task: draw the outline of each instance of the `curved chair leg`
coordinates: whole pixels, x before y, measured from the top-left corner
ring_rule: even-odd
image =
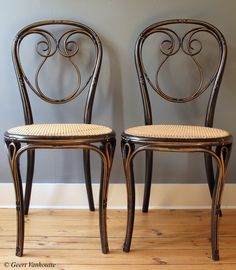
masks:
[[[207,177],[209,190],[210,192],[211,198],[213,198],[213,194],[215,182],[215,179],[218,179],[219,175],[219,168],[217,167],[216,175],[214,177],[214,172],[212,160],[212,155],[211,157],[208,153],[204,153],[205,161],[205,165]],[[219,216],[222,217],[222,211],[223,210],[219,209]]]
[[[143,204],[142,211],[144,212],[148,212],[150,196],[151,188],[152,177],[153,161],[153,151],[146,151],[146,162],[145,179],[145,184],[144,193]]]
[[[34,173],[35,155],[35,150],[28,150],[27,153],[27,167],[26,184],[25,192],[24,207],[24,214],[27,215],[28,215],[29,208],[31,195],[32,185],[33,177]]]
[[[105,254],[109,252],[108,240],[107,233],[107,197],[109,181],[110,174],[115,148],[115,140],[112,142],[103,143],[105,144],[100,148],[104,154],[104,157],[102,158],[101,175],[100,191],[99,198],[99,214],[100,234],[101,244],[102,248],[102,252]]]
[[[83,155],[84,169],[85,181],[87,193],[89,206],[90,211],[95,211],[94,201],[93,196],[91,180],[91,176],[90,161],[90,154],[89,150],[85,149],[84,151],[83,149]]]
[[[219,157],[222,155],[223,161],[224,159],[224,164],[225,172],[226,172],[228,164],[228,162],[230,157],[232,146],[232,144],[230,144],[223,147],[224,148],[220,147],[217,147],[216,152]],[[223,181],[220,195],[220,203],[221,201],[221,199],[224,186],[224,182]],[[222,214],[221,203],[219,205],[219,216],[222,217]],[[219,175],[219,167],[217,167],[217,169],[215,179],[218,179]]]
[[[230,158],[232,146],[232,144],[230,144],[226,146],[225,145],[222,151],[222,157],[224,161],[224,172],[226,173],[228,165],[229,160]],[[222,195],[224,187],[224,182],[223,180],[222,186],[219,197],[219,216],[222,217],[221,202]],[[219,174],[219,170],[217,170],[217,178]],[[219,154],[220,156],[220,152],[219,150]]]
[[[220,215],[220,207],[221,199],[224,183],[225,171],[228,161],[229,157],[227,149],[227,146],[218,146],[216,150],[217,155],[220,161],[218,163],[218,176],[215,183],[214,188],[212,199],[212,208],[211,229],[211,234],[212,254],[212,259],[216,261],[219,260],[218,238],[218,219]]]
[[[17,156],[17,152],[20,148],[20,144],[18,144],[11,142],[6,142],[6,144],[8,151],[9,161],[13,178],[15,190],[16,203],[17,221],[17,233],[16,252],[16,256],[20,256],[20,258],[23,254],[24,242],[24,210],[23,197],[22,182],[20,172],[19,156]]]
[[[127,224],[126,235],[125,240],[123,246],[123,251],[128,252],[130,251],[131,242],[132,238],[134,222],[135,212],[135,185],[134,181],[133,164],[132,160],[130,157],[134,149],[134,145],[122,141],[121,144],[123,161],[126,178],[127,194],[127,206],[128,210],[127,217]]]

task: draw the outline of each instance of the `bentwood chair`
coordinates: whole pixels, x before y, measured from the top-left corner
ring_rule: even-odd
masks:
[[[133,166],[134,157],[140,152],[145,151],[146,157],[145,184],[143,206],[143,213],[148,211],[151,184],[153,160],[153,151],[174,152],[199,152],[204,153],[206,170],[209,188],[212,199],[211,222],[211,234],[212,256],[213,260],[219,260],[217,232],[218,226],[218,218],[221,213],[221,200],[226,168],[228,163],[232,142],[232,137],[230,133],[221,129],[213,128],[214,111],[226,60],[227,49],[224,37],[216,27],[206,22],[187,19],[174,19],[156,23],[146,28],[138,37],[135,49],[135,63],[143,102],[145,122],[145,126],[137,126],[126,129],[122,135],[122,151],[127,183],[128,199],[128,215],[126,236],[123,250],[129,253],[133,230],[135,211],[135,184]],[[206,106],[205,122],[204,126],[184,124],[176,124],[169,120],[169,124],[153,124],[151,107],[154,97],[150,98],[150,89],[154,90],[165,101],[180,104],[192,102],[192,106],[196,103],[196,99],[203,95],[205,101],[208,89],[209,99]],[[181,88],[189,93],[182,98],[177,91],[169,88],[174,85],[170,82],[174,72],[179,77],[180,72],[188,76]],[[170,66],[175,57],[181,57],[188,61],[186,66],[188,70],[184,70],[184,62],[177,66],[171,74],[166,73],[171,70]],[[155,44],[155,51],[159,61],[156,67],[149,63],[155,57],[150,57],[150,47]],[[189,92],[188,85],[187,81],[192,82],[191,76],[193,81],[197,81]],[[203,61],[206,56],[213,53],[217,55]],[[160,76],[165,75],[167,79],[165,85]],[[211,45],[208,51],[204,49],[207,44]],[[168,94],[175,92],[175,98]],[[213,159],[217,165],[214,171]],[[149,61],[145,60],[148,54],[149,51]],[[154,75],[150,74],[154,68]],[[190,64],[194,67],[190,70]],[[210,68],[214,69],[209,73]]]
[[[14,182],[16,198],[17,224],[17,237],[16,256],[23,256],[24,236],[24,214],[28,214],[33,176],[34,172],[35,149],[83,149],[84,173],[90,210],[94,212],[94,204],[91,183],[90,160],[90,151],[95,151],[102,159],[99,205],[100,236],[101,240],[102,252],[105,253],[109,252],[107,237],[106,214],[108,183],[115,147],[115,134],[113,130],[108,127],[91,123],[93,103],[102,60],[102,46],[99,38],[95,32],[87,26],[78,22],[59,20],[44,21],[37,22],[27,26],[18,33],[14,41],[12,55],[24,111],[25,125],[12,128],[5,132],[5,142],[9,155],[9,160]],[[76,99],[81,93],[86,91],[83,123],[56,123],[34,124],[33,115],[30,101],[33,97],[33,93],[40,99],[48,103],[55,104],[65,104]],[[64,77],[66,68],[68,68],[70,75],[75,77],[76,86],[61,83],[59,89],[55,86],[53,90],[57,89],[60,93],[65,93],[66,97],[60,98],[53,98],[45,93],[49,90],[42,84],[43,70],[48,61],[55,63],[55,68],[47,71],[48,79],[56,83],[52,78],[54,71],[58,68],[62,67],[59,73],[60,77],[56,82],[60,82]],[[34,54],[27,51],[27,57],[32,56],[35,62],[39,60],[34,79],[30,79],[26,72],[22,61],[23,55],[21,48],[23,43],[29,38],[33,39],[30,44],[35,43]],[[21,155],[27,151],[27,168],[25,197],[23,197],[22,182],[19,162]],[[80,66],[77,62],[84,54],[89,55],[89,61],[80,61]],[[85,69],[86,72],[81,73],[81,68],[82,64],[91,66],[90,71],[87,75],[89,68]],[[85,46],[85,41],[91,44]],[[88,76],[83,79],[82,74]]]

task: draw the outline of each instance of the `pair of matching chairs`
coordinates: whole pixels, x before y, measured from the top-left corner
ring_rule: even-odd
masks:
[[[127,230],[123,250],[129,253],[132,237],[135,212],[135,184],[133,168],[134,157],[140,152],[145,151],[146,155],[145,184],[143,207],[143,213],[148,211],[152,175],[153,157],[153,151],[174,152],[199,152],[204,153],[207,177],[210,193],[212,198],[211,227],[212,259],[219,260],[218,243],[218,219],[221,214],[221,200],[225,174],[232,145],[232,137],[229,132],[212,127],[217,97],[225,65],[227,51],[225,39],[220,31],[209,23],[196,20],[175,20],[161,21],[148,27],[138,37],[135,49],[135,62],[141,91],[144,110],[145,125],[129,128],[122,133],[121,146],[127,186],[128,202]],[[22,100],[26,125],[9,129],[5,134],[5,141],[9,156],[10,165],[14,181],[16,197],[17,223],[17,239],[16,256],[22,256],[24,243],[24,215],[28,214],[34,169],[35,149],[83,149],[84,173],[90,211],[94,211],[94,204],[91,183],[90,158],[90,151],[96,151],[102,159],[99,204],[100,238],[103,254],[108,252],[107,228],[106,221],[107,195],[109,178],[116,144],[115,132],[108,127],[95,124],[91,124],[93,102],[102,60],[102,46],[99,38],[95,32],[88,27],[80,23],[69,21],[54,21],[38,22],[27,26],[18,33],[13,44],[13,60]],[[158,95],[166,101],[182,104],[194,101],[201,96],[206,94],[206,90],[209,89],[209,100],[206,106],[205,126],[173,124],[153,124],[151,105],[149,94],[150,89],[154,90]],[[87,89],[83,123],[34,124],[33,116],[28,92],[30,89],[42,100],[52,104],[64,104],[72,101]],[[76,87],[69,95],[62,99],[52,98],[46,95],[40,84],[40,77],[44,66],[53,56],[62,57],[71,66],[76,76]],[[190,94],[184,97],[173,97],[165,91],[160,80],[161,75],[166,75],[169,70],[164,67],[169,65],[171,59],[182,54],[194,67],[194,71],[197,75],[189,74],[199,81],[194,85]],[[32,36],[38,37],[36,44],[36,56],[41,58],[33,81],[29,78],[24,70],[21,58],[21,46],[24,40]],[[83,48],[80,44],[84,36],[90,40],[93,45],[94,50],[93,54],[94,62],[88,61],[91,68],[91,74],[83,81],[81,77],[80,66],[76,62],[83,53]],[[201,65],[201,55],[204,51],[203,44],[210,37],[211,48],[217,48],[210,51],[216,53],[215,62],[207,58],[207,72],[211,67],[213,71],[206,76]],[[158,66],[154,67],[144,60],[148,47],[155,44],[152,40],[155,36],[159,38],[159,49],[155,50],[156,56],[160,60]],[[27,151],[27,167],[25,195],[23,196],[22,182],[20,168],[20,156]],[[58,27],[54,34],[51,30],[54,26]],[[155,73],[148,76],[149,72],[154,69]],[[180,26],[184,26],[184,32],[180,31]],[[183,81],[182,89],[187,87]],[[213,165],[214,159],[216,164],[216,171]],[[149,44],[145,50],[148,40],[151,40]]]

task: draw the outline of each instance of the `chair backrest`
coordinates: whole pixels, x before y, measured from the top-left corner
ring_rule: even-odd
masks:
[[[215,107],[219,89],[223,74],[227,55],[227,49],[224,37],[218,29],[209,23],[197,20],[187,19],[171,19],[153,24],[142,31],[137,40],[135,50],[135,63],[141,91],[144,109],[145,124],[152,124],[152,117],[151,104],[149,96],[148,89],[152,89],[164,99],[174,103],[186,103],[194,100],[204,93],[208,89],[210,89],[209,99],[206,111],[205,121],[205,125],[211,127],[213,123]],[[189,95],[182,97],[173,97],[166,92],[165,86],[160,86],[160,74],[163,73],[164,68],[170,64],[171,60],[179,55],[183,56],[195,67],[191,74],[196,73],[192,76],[197,80],[197,84],[194,86]],[[158,49],[158,56],[159,62],[155,70],[154,79],[149,77],[148,65],[144,60],[144,45],[151,38],[159,38]],[[210,59],[206,59],[204,65],[207,69],[211,68],[210,76],[204,76],[204,69],[201,63],[201,58],[205,53],[203,44],[208,43],[212,49],[213,44],[216,49],[214,58],[216,61],[213,66]],[[180,64],[175,70],[178,75],[182,70],[181,61]],[[189,69],[185,74],[187,79],[189,78]],[[170,70],[166,69],[165,74]],[[181,88],[185,87],[184,82]],[[172,80],[170,75],[169,80]]]
[[[87,88],[86,102],[84,112],[84,123],[91,123],[92,109],[95,92],[100,71],[102,56],[102,46],[99,38],[95,32],[87,26],[78,22],[63,20],[49,20],[37,22],[27,26],[18,32],[14,41],[12,51],[13,63],[15,68],[23,105],[25,120],[25,124],[33,124],[33,118],[29,95],[30,89],[42,100],[52,104],[63,104],[73,100],[77,97]],[[42,83],[41,74],[47,62],[54,58],[56,66],[55,68],[62,67],[62,70],[69,66],[72,71],[69,75],[74,76],[75,85],[73,85],[72,90],[68,89],[64,89],[60,92],[66,93],[64,98],[54,98],[47,96],[45,86],[41,86]],[[89,59],[90,71],[85,80],[81,79],[81,72],[80,67],[77,62],[85,50],[84,46],[80,46],[82,39],[88,39],[92,46],[91,52],[93,60]],[[34,78],[29,78],[22,63],[23,57],[33,57],[33,62],[39,62],[34,73]],[[23,54],[21,52],[23,41],[31,39],[35,46],[33,50],[34,56],[31,52]],[[45,72],[49,73],[48,78],[55,71],[52,69]],[[61,73],[58,80],[62,80],[63,76]],[[61,61],[66,62],[63,66]],[[65,86],[61,84],[62,89]],[[60,65],[58,60],[60,57]]]

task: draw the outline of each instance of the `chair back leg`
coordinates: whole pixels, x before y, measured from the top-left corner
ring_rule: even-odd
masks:
[[[142,211],[144,212],[148,212],[149,206],[150,196],[151,188],[152,178],[153,160],[153,151],[146,151],[146,158],[145,163],[146,161],[145,179],[145,184],[144,193],[143,204]]]
[[[95,211],[95,209],[93,195],[91,180],[91,176],[90,161],[90,154],[89,150],[85,149],[87,150],[83,150],[83,154],[84,170],[85,182],[87,193],[88,200],[89,206],[90,211]]]
[[[31,196],[32,185],[34,172],[35,156],[35,150],[28,150],[27,153],[27,167],[26,184],[25,190],[24,207],[24,214],[27,215],[28,215],[29,208]]]

